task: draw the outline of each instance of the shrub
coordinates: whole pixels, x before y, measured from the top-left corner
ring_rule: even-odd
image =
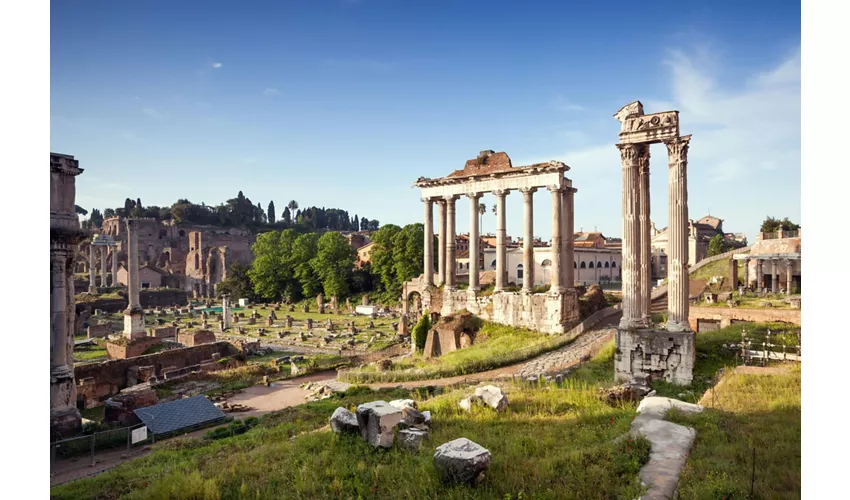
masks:
[[[431,327],[430,316],[427,310],[425,310],[422,316],[412,330],[412,338],[415,343],[417,350],[423,350],[425,346],[427,338],[427,334]]]

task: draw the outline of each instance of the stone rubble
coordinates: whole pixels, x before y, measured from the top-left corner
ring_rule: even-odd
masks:
[[[402,413],[400,409],[390,405],[384,401],[376,401],[359,405],[356,410],[356,415],[361,435],[368,443],[375,447],[391,448],[394,440],[394,429],[402,418]]]
[[[480,482],[491,461],[491,455],[488,450],[466,438],[459,438],[437,447],[434,456],[434,465],[442,481],[447,484],[467,484]]]

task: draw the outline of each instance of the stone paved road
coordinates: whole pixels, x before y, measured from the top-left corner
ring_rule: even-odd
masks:
[[[526,363],[517,370],[516,375],[523,378],[536,377],[543,375],[550,375],[579,363],[582,357],[592,355],[604,344],[614,338],[615,328],[609,327],[601,329],[588,331],[582,334],[569,344],[556,350],[537,357]]]

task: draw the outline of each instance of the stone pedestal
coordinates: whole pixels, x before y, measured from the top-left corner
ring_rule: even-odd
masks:
[[[689,385],[693,378],[693,365],[695,358],[695,333],[691,331],[675,332],[651,329],[628,329],[618,328],[616,336],[615,365],[615,380],[626,381],[637,375],[650,375],[653,380],[663,380],[679,385]]]
[[[125,337],[132,340],[147,336],[143,309],[140,307],[133,309],[124,310],[124,328],[123,332]]]

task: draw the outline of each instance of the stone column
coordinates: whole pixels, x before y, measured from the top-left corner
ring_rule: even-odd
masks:
[[[479,247],[479,214],[478,209],[481,193],[469,193],[467,195],[470,201],[470,221],[469,244],[469,259],[470,263],[469,282],[468,290],[476,291],[480,290],[478,265],[480,248]]]
[[[446,252],[446,206],[443,200],[437,200],[438,212],[438,268],[437,285],[439,286],[445,284],[446,272],[446,264],[445,260]]]
[[[749,282],[749,265],[750,259],[744,259],[744,288],[749,287],[750,283]]]
[[[456,256],[456,207],[455,202],[458,198],[458,195],[445,196],[446,216],[446,236],[445,279],[446,288],[451,289],[456,289],[455,279],[457,271]]]
[[[551,247],[552,263],[550,292],[559,294],[564,292],[561,282],[563,257],[562,252],[562,226],[561,222],[562,216],[562,209],[561,204],[564,188],[560,185],[556,186],[549,186],[548,188],[552,195],[552,242]]]
[[[775,294],[779,292],[779,277],[778,260],[772,260],[771,263],[772,281],[771,292]]]
[[[107,287],[107,269],[108,247],[106,246],[101,246],[101,274],[100,287]]]
[[[729,280],[733,291],[737,290],[738,284],[738,261],[733,258],[730,258],[729,265]]]
[[[785,264],[786,266],[786,295],[792,295],[793,275],[794,265],[794,261],[790,259],[787,259]]]
[[[668,317],[667,330],[672,331],[691,331],[688,319],[689,303],[688,234],[687,158],[690,136],[685,136],[678,139],[666,142],[668,153],[669,176],[668,193],[669,226],[668,305]]]
[[[136,225],[136,220],[131,219],[127,219],[128,267],[128,306],[124,313],[124,336],[131,340],[146,336],[144,317],[144,312],[140,305],[139,296],[139,289],[140,285],[138,271],[139,271],[138,240]]]
[[[763,261],[760,259],[756,259],[756,292],[760,292],[763,287]]]
[[[622,262],[621,266],[623,298],[623,312],[619,327],[623,329],[637,328],[642,326],[641,309],[640,252],[640,222],[638,214],[638,162],[641,146],[630,144],[617,144],[620,151],[623,177],[622,211],[624,222],[622,244]]]
[[[432,286],[434,282],[433,244],[433,212],[432,207],[433,203],[431,199],[427,198],[423,200],[425,207],[424,236],[424,261],[423,265],[424,273],[424,279],[427,286]],[[405,297],[404,302],[407,302]]]
[[[229,296],[226,295],[222,297],[222,320],[224,329],[228,329],[232,327],[231,309],[230,305]]]
[[[563,260],[562,264],[563,278],[561,285],[566,288],[574,288],[575,284],[575,279],[574,230],[574,195],[578,190],[574,188],[568,188],[564,190],[562,210],[562,220],[564,224],[562,232],[562,248]]]
[[[525,293],[533,293],[534,283],[534,270],[533,221],[533,194],[537,188],[525,188],[519,190],[523,193],[524,209],[524,230],[523,253],[523,282],[522,291]]]
[[[506,284],[506,228],[505,201],[508,190],[497,190],[492,192],[496,198],[497,213],[496,246],[496,271],[494,291],[498,292],[503,290]]]
[[[112,271],[111,287],[118,287],[117,273],[118,269],[118,258],[117,245],[112,245],[112,263],[111,267]]]
[[[645,325],[651,325],[650,305],[652,289],[651,262],[651,228],[650,205],[650,148],[648,144],[641,148],[638,159],[638,216],[640,228],[639,240],[640,252],[640,287],[641,291],[640,312],[641,321]]]
[[[90,280],[89,289],[89,293],[96,293],[96,282],[95,273],[96,265],[95,256],[96,250],[93,244],[93,237],[92,240],[89,244],[89,276]]]

